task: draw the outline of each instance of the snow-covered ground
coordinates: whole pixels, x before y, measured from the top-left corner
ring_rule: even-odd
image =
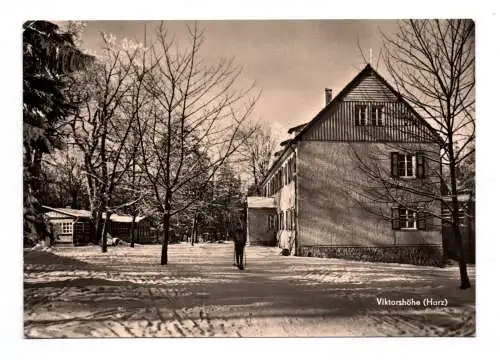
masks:
[[[475,268],[468,267],[473,288],[465,291],[458,289],[458,269],[454,267],[438,268],[407,265],[359,262],[333,259],[282,257],[277,248],[247,247],[247,267],[243,272],[233,266],[233,248],[231,244],[207,244],[197,245],[179,244],[169,246],[169,263],[165,266],[159,266],[160,245],[138,245],[134,248],[122,246],[110,247],[105,255],[96,246],[57,248],[52,251],[24,251],[24,320],[25,336],[30,338],[91,337],[198,337],[211,336],[234,337],[278,336],[475,336]],[[393,301],[413,299],[414,305],[404,306],[378,304],[384,300]],[[422,304],[424,298],[447,302],[426,306]]]

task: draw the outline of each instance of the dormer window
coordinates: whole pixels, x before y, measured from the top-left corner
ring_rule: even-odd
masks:
[[[367,125],[368,121],[368,106],[366,105],[355,105],[355,124],[359,126],[359,125],[363,126]]]
[[[372,105],[371,108],[371,121],[372,125],[377,126],[383,126],[384,124],[384,107],[380,105]]]

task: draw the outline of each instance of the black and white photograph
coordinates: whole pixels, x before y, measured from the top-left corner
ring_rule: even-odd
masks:
[[[27,20],[22,23],[23,117],[23,322],[24,338],[279,337],[476,337],[475,135],[475,22],[471,19],[324,20],[281,20],[167,20],[161,21]]]

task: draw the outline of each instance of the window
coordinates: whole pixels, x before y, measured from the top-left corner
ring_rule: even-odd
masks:
[[[358,125],[367,125],[367,106],[365,105],[355,105],[355,124]]]
[[[71,222],[64,222],[59,224],[60,234],[65,235],[69,235],[73,234],[73,223]]]
[[[425,159],[422,153],[410,154],[404,154],[395,152],[391,152],[391,176],[394,178],[423,178],[425,169],[424,161]]]
[[[417,213],[413,210],[406,209],[404,208],[400,208],[399,213],[401,228],[402,229],[416,229],[417,227]]]
[[[458,218],[458,222],[459,226],[467,226],[468,220],[465,212],[463,207],[461,207],[460,209],[459,207]],[[443,209],[443,218],[451,223],[452,219],[451,209],[452,208],[446,207],[444,208]]]
[[[459,210],[459,226],[465,226],[467,225],[467,221],[464,209],[462,208],[460,209]]]
[[[377,126],[383,126],[384,124],[384,107],[380,105],[372,105],[371,108],[371,121],[372,125]]]
[[[398,173],[399,177],[414,177],[415,175],[415,170],[416,164],[415,157],[414,155],[400,154],[399,153],[398,160]]]
[[[421,209],[418,211],[399,206],[397,207],[393,207],[391,217],[393,230],[429,230],[432,226],[432,222],[430,218],[426,212]]]

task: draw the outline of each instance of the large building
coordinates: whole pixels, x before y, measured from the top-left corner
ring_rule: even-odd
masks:
[[[360,260],[408,263],[427,265],[441,265],[443,256],[440,218],[431,215],[440,213],[438,195],[434,201],[419,196],[418,191],[406,195],[400,190],[406,186],[439,194],[441,174],[439,138],[433,130],[371,66],[367,65],[348,85],[333,98],[330,88],[325,91],[326,104],[324,108],[310,121],[289,130],[291,138],[283,142],[274,162],[261,185],[261,193],[274,203],[274,214],[268,214],[268,233],[276,234],[276,242],[279,247],[289,249],[291,254],[300,256],[339,257]],[[388,194],[384,200],[381,195],[386,189]]]

